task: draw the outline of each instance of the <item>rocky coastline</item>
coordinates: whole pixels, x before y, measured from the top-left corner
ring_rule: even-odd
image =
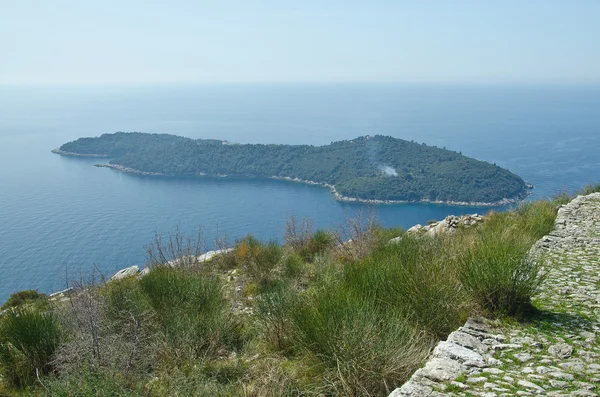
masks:
[[[338,192],[335,186],[330,184],[303,179],[295,177],[269,176],[267,179],[287,181],[322,187],[329,189],[334,198],[338,201],[345,202],[377,205],[386,204],[398,204],[421,203],[460,206],[483,207],[493,207],[509,205],[520,202],[530,194],[530,189],[525,195],[510,199],[508,198],[493,202],[477,202],[455,201],[431,200],[426,199],[418,200],[389,200],[365,199],[345,196]],[[138,175],[147,176],[174,176],[169,174],[154,172],[147,172],[123,166],[118,164],[106,163],[94,165],[97,167],[111,168],[121,172]],[[194,176],[211,176],[204,173],[200,173]],[[224,178],[230,176],[218,174],[216,177]],[[534,185],[528,184],[528,188],[532,189]]]
[[[64,156],[73,157],[81,157],[100,158],[106,158],[110,156],[103,154],[93,154],[79,153],[64,151],[58,148],[53,150],[50,152]]]

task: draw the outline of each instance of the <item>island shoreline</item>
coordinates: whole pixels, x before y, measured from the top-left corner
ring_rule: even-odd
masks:
[[[111,157],[109,155],[101,154],[97,154],[79,153],[64,151],[59,148],[55,149],[54,149],[50,152],[64,156],[71,157],[79,157],[98,158],[107,158]]]
[[[424,199],[420,200],[388,200],[366,199],[344,196],[337,191],[334,185],[292,177],[270,176],[263,179],[280,180],[328,188],[336,200],[342,202],[369,204],[379,205],[382,204],[404,204],[417,203],[458,206],[483,207],[498,207],[517,203],[523,201],[530,193],[533,185],[528,184],[528,186],[532,186],[527,192],[526,196],[510,199],[506,198],[495,202],[469,202],[433,200]],[[172,177],[177,176],[169,174],[143,171],[123,166],[118,164],[106,163],[94,165],[97,167],[110,168],[125,173],[144,176],[153,176]],[[200,173],[196,175],[187,175],[198,177],[216,177],[225,178],[229,175],[209,175],[204,173]]]

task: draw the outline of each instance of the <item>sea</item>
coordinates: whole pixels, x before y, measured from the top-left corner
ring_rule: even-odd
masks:
[[[536,186],[528,200],[550,197],[564,191],[573,192],[589,183],[600,183],[600,86],[539,86],[356,84],[217,84],[213,85],[110,85],[64,86],[54,85],[0,86],[0,303],[17,290],[34,289],[47,293],[65,288],[70,280],[88,276],[93,270],[108,276],[127,266],[147,264],[146,248],[157,234],[167,236],[180,230],[183,235],[195,236],[201,227],[207,249],[214,248],[216,236],[226,236],[231,242],[251,234],[261,239],[282,241],[288,218],[311,219],[315,228],[338,228],[358,213],[375,213],[380,223],[387,227],[408,227],[452,214],[481,213],[508,209],[425,204],[369,205],[339,202],[324,188],[283,181],[251,179],[169,178],[136,176],[93,166],[99,159],[61,157],[50,151],[76,138],[126,131],[174,134],[194,138],[213,138],[242,143],[322,144],[367,135],[382,134],[454,150],[508,169]]]

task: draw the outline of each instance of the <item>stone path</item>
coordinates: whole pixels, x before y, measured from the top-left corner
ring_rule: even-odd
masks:
[[[503,324],[479,318],[471,318],[465,325],[450,335],[446,341],[440,342],[424,368],[419,369],[403,387],[395,390],[389,397],[406,397],[479,396],[483,397],[520,396],[598,396],[600,388],[600,192],[585,196],[580,196],[559,209],[554,231],[540,240],[532,249],[532,255],[544,258],[547,277],[538,295],[533,300],[542,313],[528,323]]]

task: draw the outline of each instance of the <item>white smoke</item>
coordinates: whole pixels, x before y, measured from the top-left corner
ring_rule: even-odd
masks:
[[[385,176],[397,177],[399,175],[398,174],[394,168],[388,165],[379,165],[378,168]]]

